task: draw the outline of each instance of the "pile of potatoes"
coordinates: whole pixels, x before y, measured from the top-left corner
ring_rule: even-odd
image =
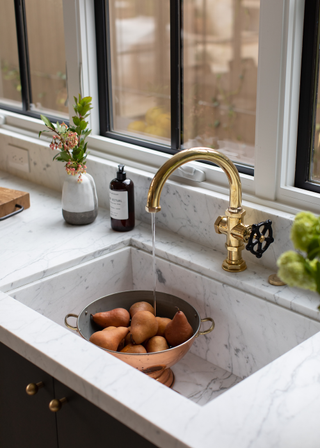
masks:
[[[193,330],[184,313],[178,309],[173,319],[155,316],[153,306],[147,302],[142,301],[134,303],[130,308],[129,311],[123,308],[117,308],[109,311],[97,313],[91,316],[94,322],[103,328],[103,329],[92,334],[89,341],[105,349],[127,353],[152,353],[162,351],[179,345],[188,340],[193,334]]]

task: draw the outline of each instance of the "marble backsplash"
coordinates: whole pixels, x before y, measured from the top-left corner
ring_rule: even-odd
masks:
[[[228,206],[229,198],[225,195],[169,181],[164,186],[161,197],[161,212],[156,214],[156,227],[176,233],[200,245],[213,248],[225,255],[225,236],[215,234],[214,223],[218,215],[223,214]],[[46,143],[33,138],[26,138],[1,129],[0,134],[0,166],[2,170],[57,191],[61,191],[65,174],[63,164],[52,162],[52,152]],[[243,205],[246,211],[245,223],[257,223],[268,219],[272,219],[275,241],[261,259],[256,262],[276,271],[276,261],[281,253],[292,248],[289,237],[289,233],[294,215],[262,206],[257,206],[244,201]],[[88,171],[94,178],[97,187],[99,207],[109,209],[109,184],[116,174],[117,163],[93,156],[88,156]],[[150,222],[150,216],[144,209],[146,202],[148,189],[153,175],[127,166],[126,168],[127,176],[131,178],[135,185],[135,207],[136,219],[146,222]],[[8,155],[12,146],[16,146],[28,150],[29,156],[30,172],[19,171],[8,164]],[[254,256],[244,251],[243,255],[244,259],[254,259]]]

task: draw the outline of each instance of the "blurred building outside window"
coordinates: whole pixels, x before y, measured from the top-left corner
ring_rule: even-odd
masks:
[[[12,0],[2,0],[1,4],[0,25],[0,103],[10,106],[20,108],[22,107],[21,94],[20,74],[18,53],[14,5]]]
[[[254,166],[254,153],[257,81],[260,0],[185,0],[183,4],[182,47],[182,102],[181,107],[182,121],[181,138],[182,148],[197,146],[208,146],[222,151],[234,161],[250,166]],[[168,0],[109,0],[110,23],[111,79],[113,126],[114,132],[144,139],[170,146],[170,6]]]
[[[27,57],[30,73],[29,83],[31,96],[28,110],[68,119],[68,100],[66,76],[66,64],[63,19],[62,0],[24,0],[25,24],[25,30],[19,30],[26,33],[27,39]],[[0,104],[11,107],[21,107],[21,85],[15,13],[13,0],[1,0],[0,29]]]

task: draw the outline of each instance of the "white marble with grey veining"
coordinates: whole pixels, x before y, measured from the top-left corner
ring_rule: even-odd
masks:
[[[161,194],[161,213],[157,213],[157,227],[170,232],[177,233],[189,241],[215,249],[221,253],[225,253],[225,237],[216,234],[213,225],[218,215],[224,214],[229,204],[228,191],[224,194],[198,188],[198,184],[189,185],[180,178],[180,184],[170,178],[165,184]],[[37,138],[25,137],[0,128],[0,166],[2,170],[20,177],[42,186],[61,192],[63,183],[64,171],[63,164],[52,162],[53,153],[46,142]],[[244,199],[243,206],[246,211],[245,223],[249,224],[258,223],[271,218],[273,225],[275,242],[257,263],[261,266],[276,270],[276,259],[285,251],[292,248],[288,235],[294,216],[293,214],[254,204]],[[122,160],[109,160],[89,155],[87,164],[89,172],[95,180],[100,207],[109,209],[109,197],[108,190],[110,181],[115,177],[118,163]],[[149,222],[149,217],[145,210],[148,189],[153,175],[150,173],[126,166],[127,175],[134,181],[135,189],[135,210],[136,218],[144,222]],[[8,155],[11,149],[11,145],[16,145],[29,151],[30,173],[20,172],[8,165]],[[247,261],[257,262],[252,255],[244,251],[243,257]]]
[[[215,320],[215,328],[212,333],[196,338],[190,351],[210,363],[240,378],[244,378],[252,374],[316,333],[320,330],[320,323],[275,305],[250,294],[244,293],[218,281],[210,279],[195,272],[161,259],[156,259],[157,281],[157,290],[173,294],[187,301],[199,312],[201,318],[210,317]],[[20,302],[30,307],[59,324],[64,326],[64,317],[69,313],[79,314],[89,303],[101,297],[117,292],[128,290],[153,290],[152,259],[150,255],[133,248],[126,248],[98,258],[79,266],[11,291],[10,295]],[[202,323],[201,331],[208,328],[208,324]]]
[[[214,332],[206,336],[197,337],[190,351],[213,364],[217,365],[241,378],[247,377],[308,338],[320,331],[320,323],[247,293],[226,284],[221,281],[211,279],[188,269],[160,259],[156,259],[157,281],[157,290],[170,293],[182,298],[192,305],[199,313],[201,318],[211,317],[215,320],[216,326]],[[132,258],[134,289],[153,289],[152,276],[152,258],[141,251],[132,250]]]
[[[62,272],[59,294],[62,298],[58,306],[64,313],[67,300],[72,295],[77,303],[73,309],[85,302],[92,287],[82,296],[78,294],[87,287],[81,271],[96,281],[95,289],[99,295],[103,289],[101,273],[105,271],[105,281],[114,288],[126,287],[132,283],[135,288],[148,284],[150,237],[148,226],[139,223],[134,231],[118,235],[108,229],[108,213],[102,209],[96,222],[90,226],[76,228],[65,225],[60,215],[59,194],[1,172],[2,186],[31,191],[31,208],[9,220],[1,223],[1,274],[0,291],[0,340],[109,413],[160,447],[197,447],[212,446],[218,448],[281,447],[314,448],[318,446],[320,434],[318,419],[320,412],[320,334],[316,333],[319,319],[317,296],[289,288],[273,288],[266,283],[270,270],[252,262],[246,272],[231,276],[221,270],[221,253],[164,231],[157,231],[158,289],[168,287],[172,292],[194,301],[201,313],[213,312],[219,325],[214,333],[196,341],[181,370],[187,372],[197,356],[201,358],[193,373],[197,379],[202,375],[210,395],[212,391],[206,373],[210,372],[215,377],[214,365],[222,369],[229,356],[235,373],[245,366],[248,357],[248,367],[241,369],[248,377],[224,393],[204,404],[198,390],[190,393],[200,398],[194,402],[152,380],[89,343],[45,316],[43,296],[48,304],[48,315],[53,314],[55,307],[49,297],[55,293],[49,289],[30,302],[28,294],[23,296],[23,289],[32,288],[41,291],[41,284],[48,284]],[[222,352],[224,340],[229,337],[236,344]],[[104,262],[108,257],[108,263],[90,271],[91,261]],[[25,305],[7,294],[14,289],[11,294],[20,293]],[[120,257],[120,265],[111,264],[112,255]],[[214,337],[222,341],[212,350]],[[250,357],[245,350],[248,346],[254,355]],[[236,356],[243,353],[244,357],[241,363]],[[229,319],[234,319],[229,329],[227,325]]]
[[[0,290],[7,291],[41,279],[67,268],[77,265],[124,247],[132,246],[150,253],[152,249],[152,242],[149,225],[138,221],[134,231],[121,233],[112,231],[108,211],[100,207],[96,221],[88,226],[70,226],[62,219],[60,193],[13,176],[4,172],[0,172],[1,185],[30,192],[31,208],[12,218],[1,222],[1,248],[2,258],[0,276]],[[317,309],[319,302],[318,294],[294,288],[270,286],[267,279],[274,271],[260,265],[259,262],[249,261],[247,270],[241,273],[229,275],[220,268],[225,255],[214,249],[191,242],[179,234],[172,234],[156,227],[156,250],[157,256],[223,282],[244,291],[298,312],[314,319],[320,320],[320,315]]]
[[[211,363],[196,355],[190,352],[188,352],[185,357],[172,367],[175,377],[175,381],[173,386],[173,390],[179,393],[195,403],[202,406],[215,399],[226,391],[238,384],[242,379],[228,371]]]

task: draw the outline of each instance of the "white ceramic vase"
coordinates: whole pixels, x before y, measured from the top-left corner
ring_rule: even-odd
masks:
[[[92,223],[98,215],[98,201],[95,183],[91,175],[86,173],[82,175],[82,182],[78,182],[78,175],[67,175],[63,185],[62,194],[62,213],[66,222],[73,225],[84,225]]]

